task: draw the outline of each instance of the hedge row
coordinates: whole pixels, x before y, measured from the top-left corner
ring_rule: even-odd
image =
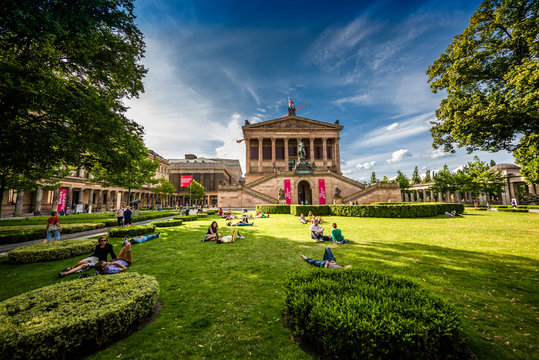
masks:
[[[134,236],[150,234],[155,232],[156,227],[153,223],[149,225],[143,225],[123,227],[118,227],[110,229],[107,236],[114,237],[118,237],[122,238],[126,236]]]
[[[0,244],[7,244],[16,243],[46,238],[46,230],[45,225],[37,229],[24,229],[24,227],[0,233]],[[101,228],[106,225],[103,223],[90,223],[88,224],[66,224],[61,226],[62,230],[61,234],[68,234]]]
[[[21,247],[11,250],[8,254],[8,262],[11,264],[21,264],[37,262],[52,261],[92,253],[97,244],[97,239],[80,239],[76,240],[55,241],[47,243]]]
[[[196,215],[184,215],[182,216],[176,216],[172,218],[175,220],[190,221],[194,221],[198,219],[198,216]]]
[[[520,207],[515,209],[511,208],[498,208],[498,211],[501,212],[521,212],[526,213],[530,211],[526,208],[520,208]]]
[[[36,289],[0,302],[0,354],[3,359],[65,359],[91,352],[115,341],[129,333],[135,325],[147,319],[155,307],[160,287],[154,277],[133,273],[123,273],[110,276],[98,276],[61,282],[54,285]]]
[[[337,271],[329,271],[325,269],[310,269],[309,271],[292,275],[288,278],[285,289],[285,305],[289,323],[295,334],[308,341],[320,352],[341,359],[456,359],[462,345],[460,321],[454,308],[449,304],[409,281],[360,269]]]
[[[394,203],[390,206],[386,204],[382,205],[379,203],[376,205],[294,205],[290,206],[290,214],[298,216],[301,214],[307,215],[311,210],[315,216],[324,216],[331,215],[353,217],[370,217],[393,218],[431,217],[448,212],[455,211],[460,214],[464,212],[464,208],[463,204],[447,203]]]
[[[181,220],[165,220],[161,221],[157,221],[150,223],[153,225],[154,225],[159,228],[164,227],[171,227],[178,226],[182,225],[183,221]]]
[[[216,210],[207,210],[203,212],[209,215],[214,215],[218,213],[218,211]]]
[[[290,208],[290,214],[297,216],[298,216],[303,213],[306,217],[311,210],[315,216],[319,216],[332,215],[331,208],[330,210],[330,205],[291,205]]]
[[[196,214],[197,218],[199,219],[203,218],[201,219],[204,219],[208,217],[208,214],[204,213],[200,213]]]
[[[288,205],[256,205],[256,211],[259,212],[267,214],[290,214],[291,212],[290,207],[292,206]]]

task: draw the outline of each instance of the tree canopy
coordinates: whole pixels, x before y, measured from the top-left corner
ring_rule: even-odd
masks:
[[[172,195],[176,193],[176,189],[172,183],[163,176],[161,178],[157,180],[157,184],[153,190],[153,192],[157,194],[160,199]]]
[[[39,180],[56,169],[72,166],[83,166],[89,171],[98,166],[111,172],[124,169],[132,159],[140,158],[146,151],[142,140],[143,128],[125,116],[124,99],[138,96],[143,90],[142,79],[147,70],[139,63],[144,52],[143,36],[134,23],[133,0],[99,0],[95,1],[75,0],[19,0],[3,2],[0,17],[0,115],[2,122],[0,137],[0,183],[6,184],[17,179]]]
[[[467,148],[468,152],[476,150],[494,151],[503,150],[514,151],[518,146],[522,153],[528,153],[529,137],[538,134],[539,124],[539,32],[539,2],[531,0],[484,0],[471,18],[468,26],[463,33],[457,35],[447,49],[427,70],[431,88],[433,92],[445,91],[447,95],[441,102],[431,129],[433,140],[433,146],[437,148],[443,146],[445,151],[454,151],[454,145]],[[521,157],[516,159],[525,169],[528,165],[526,157]]]
[[[186,187],[185,193],[183,195],[184,198],[189,199],[189,198],[196,199],[203,199],[205,195],[205,190],[203,186],[199,183],[196,181],[194,179],[190,187]]]

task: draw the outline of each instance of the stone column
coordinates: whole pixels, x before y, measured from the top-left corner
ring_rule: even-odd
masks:
[[[314,138],[311,137],[310,140],[310,145],[309,143],[310,149],[309,147],[310,153],[310,161],[312,165],[314,162]]]
[[[99,209],[100,210],[102,206],[103,198],[103,190],[99,190],[98,192],[97,205],[97,209]]]
[[[423,202],[427,202],[427,194],[426,189],[424,189],[422,190],[423,194]]]
[[[430,202],[434,202],[434,194],[432,190],[429,190],[429,200]]]
[[[88,206],[89,211],[93,210],[94,208],[93,203],[94,193],[94,189],[90,189],[89,191]]]
[[[67,189],[66,200],[66,210],[69,209],[71,210],[72,209],[73,201],[73,189],[72,187],[68,187]]]
[[[258,172],[261,173],[262,173],[263,169],[263,138],[259,137],[258,140]]]
[[[18,191],[17,194],[15,208],[14,212],[14,216],[22,216],[23,204],[24,195],[24,191]]]
[[[250,174],[251,170],[251,166],[250,151],[250,139],[245,139],[246,151],[246,174]]]
[[[58,209],[59,193],[59,189],[57,189],[53,191],[53,194],[51,210],[53,211],[57,211]],[[64,210],[65,212],[65,209]]]
[[[271,158],[272,166],[275,162],[276,164],[276,150],[275,146],[276,144],[276,139],[272,137],[271,140]]]
[[[340,175],[341,171],[340,158],[339,141],[339,138],[336,138],[335,141],[335,150],[336,154],[335,155],[337,171]]]
[[[455,201],[456,203],[460,203],[460,193],[457,191],[455,191]]]
[[[284,153],[285,167],[285,171],[288,171],[289,169],[289,159],[288,142],[288,138],[284,138]]]
[[[327,167],[327,139],[325,138],[322,139],[323,147],[323,166],[325,170]]]
[[[78,199],[77,204],[83,204],[84,192],[85,189],[84,188],[80,188],[78,196]]]
[[[441,192],[438,192],[437,197],[438,202],[442,202],[443,201],[442,194]]]
[[[36,194],[34,210],[34,215],[36,215],[36,216],[41,214],[42,203],[43,191],[41,188],[37,188],[36,190]]]
[[[451,202],[450,191],[446,191],[446,202]]]

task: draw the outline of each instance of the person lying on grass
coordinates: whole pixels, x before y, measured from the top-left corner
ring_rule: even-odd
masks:
[[[270,216],[271,215],[257,212],[255,216],[253,217],[258,218],[269,218]]]
[[[457,216],[461,216],[463,215],[458,213],[454,210],[450,212],[445,212],[444,215],[446,216],[453,217]]]
[[[231,243],[235,242],[236,239],[244,239],[244,238],[239,231],[240,230],[235,229],[233,230],[232,230],[231,234],[218,239],[217,240],[216,242],[219,244],[224,243]]]
[[[129,240],[129,236],[125,236],[123,244],[124,243],[128,241],[133,245],[134,244],[140,243],[157,238],[160,238],[161,232],[157,232],[159,233],[149,235],[141,236],[137,236],[130,239]]]
[[[92,255],[80,261],[72,267],[65,268],[63,271],[58,273],[58,277],[63,277],[71,274],[78,273],[85,271],[94,266],[100,261],[106,261],[109,253],[112,259],[116,259],[112,244],[108,243],[108,238],[105,236],[103,236],[98,239],[98,243]]]
[[[229,226],[251,226],[255,223],[251,223],[240,221],[237,223],[228,222],[226,225]]]
[[[125,270],[132,262],[132,252],[131,243],[128,241],[124,242],[123,247],[115,261],[111,262],[104,261],[100,261],[95,265],[95,269],[101,274],[109,274],[118,273]]]
[[[219,232],[218,225],[216,221],[213,221],[209,227],[207,233],[205,234],[205,238],[201,240],[202,242],[209,241],[216,241],[219,237]],[[222,237],[222,232],[221,235]]]
[[[314,266],[333,269],[343,269],[343,266],[339,265],[336,260],[329,247],[326,247],[325,250],[323,260],[317,260],[309,258],[302,254],[300,254],[300,257],[304,260],[310,264]],[[351,265],[347,265],[345,268],[347,269],[352,267]]]
[[[346,243],[350,240],[345,239],[341,232],[341,230],[337,228],[337,224],[336,223],[332,223],[331,237],[334,244],[336,243],[341,244]]]

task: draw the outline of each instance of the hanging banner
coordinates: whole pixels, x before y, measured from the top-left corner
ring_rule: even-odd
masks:
[[[191,186],[191,185],[193,181],[193,176],[181,176],[180,183],[180,187],[187,187]]]
[[[285,194],[286,204],[291,204],[291,184],[289,179],[285,179],[284,182],[284,188]]]
[[[325,180],[323,179],[319,179],[319,204],[322,205],[326,204],[326,200],[325,185]]]
[[[67,188],[60,188],[59,190],[58,205],[57,212],[60,213],[61,211],[65,211],[66,202],[67,196]]]

